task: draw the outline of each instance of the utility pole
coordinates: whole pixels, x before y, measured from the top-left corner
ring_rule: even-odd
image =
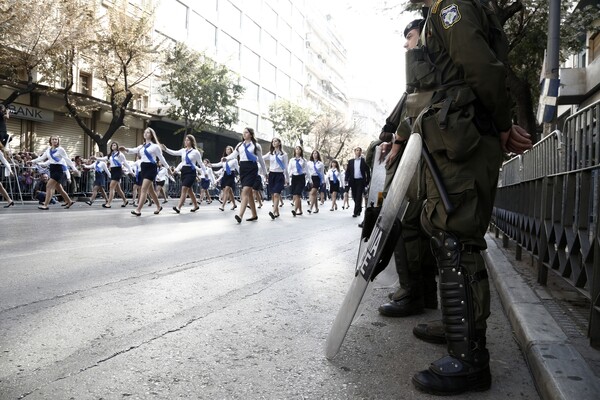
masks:
[[[549,11],[548,34],[546,57],[546,68],[545,81],[543,87],[542,99],[545,99],[539,107],[544,107],[543,118],[543,135],[544,137],[551,133],[556,120],[558,90],[559,86],[559,56],[560,34],[560,0],[549,0]]]

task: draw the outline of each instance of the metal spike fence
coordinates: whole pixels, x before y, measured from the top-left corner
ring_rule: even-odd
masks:
[[[517,243],[517,258],[521,258],[523,248],[533,256],[538,270],[538,283],[546,285],[549,270],[557,274],[591,301],[588,330],[591,346],[600,348],[600,118],[600,101],[576,112],[566,120],[562,132],[557,130],[535,145],[533,149],[504,163],[500,175],[499,186],[491,223],[497,231],[503,232],[505,244],[509,238]]]

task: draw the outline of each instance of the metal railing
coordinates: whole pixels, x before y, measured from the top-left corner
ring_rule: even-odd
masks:
[[[504,234],[505,241],[509,237],[517,243],[517,258],[521,257],[522,248],[528,251],[536,261],[539,284],[546,285],[548,271],[552,271],[565,280],[591,301],[588,334],[592,347],[600,347],[600,131],[598,123],[600,119],[600,101],[577,112],[566,120],[562,132],[556,131],[535,145],[533,149],[504,163],[500,175],[499,186],[491,223]]]

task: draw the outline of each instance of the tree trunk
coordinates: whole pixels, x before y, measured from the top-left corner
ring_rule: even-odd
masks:
[[[508,83],[512,98],[513,98],[516,104],[517,123],[531,134],[531,139],[534,144],[538,141],[539,137],[537,130],[537,123],[533,108],[533,102],[531,94],[531,87],[529,82],[522,79],[517,76],[512,69],[508,68]]]

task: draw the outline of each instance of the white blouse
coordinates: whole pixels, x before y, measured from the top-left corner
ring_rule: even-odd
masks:
[[[162,153],[160,146],[154,143],[149,144],[140,145],[134,148],[126,148],[126,152],[131,153],[136,153],[140,155],[142,163],[143,162],[156,164],[156,159],[157,157],[164,166],[169,166]],[[147,153],[152,157],[153,158],[148,157]]]

